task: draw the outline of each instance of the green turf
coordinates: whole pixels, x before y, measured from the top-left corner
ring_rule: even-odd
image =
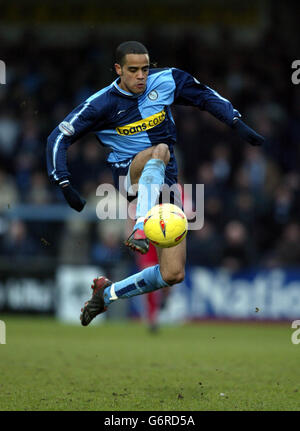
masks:
[[[61,324],[50,318],[33,318],[2,316],[7,328],[7,345],[0,345],[0,410],[84,410],[133,411],[152,410],[161,411],[256,410],[300,410],[300,345],[292,344],[290,323],[270,325],[254,324],[202,323],[168,327],[163,327],[157,335],[150,334],[142,323],[105,323],[99,326],[85,327]]]

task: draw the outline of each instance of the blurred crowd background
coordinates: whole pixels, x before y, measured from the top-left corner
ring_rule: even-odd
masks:
[[[52,28],[49,22],[15,22],[6,12],[0,26],[0,57],[7,65],[6,85],[0,85],[0,262],[38,261],[48,259],[58,263],[97,264],[108,267],[132,261],[132,256],[121,243],[129,231],[126,222],[99,221],[96,216],[88,219],[82,214],[72,217],[60,191],[47,179],[45,153],[47,137],[71,110],[96,91],[111,83],[116,77],[113,69],[115,48],[124,40],[139,40],[148,47],[152,61],[159,67],[173,66],[187,71],[231,101],[242,115],[245,122],[267,138],[264,147],[252,147],[243,141],[230,129],[209,114],[190,107],[172,107],[178,131],[177,153],[181,183],[205,184],[205,221],[203,229],[188,233],[188,264],[227,268],[233,271],[251,267],[298,266],[300,259],[300,95],[298,87],[291,82],[292,63],[299,55],[299,32],[295,10],[278,2],[251,2],[250,10],[240,11],[240,19],[229,24],[217,18],[209,26],[189,20],[188,24],[180,15],[175,19],[141,25],[139,21],[118,27],[117,22],[94,23],[83,26],[61,22]],[[93,135],[89,135],[72,146],[68,152],[68,163],[73,183],[94,211],[99,198],[96,194],[97,185],[113,182],[105,161],[107,154]],[[234,11],[235,2],[229,2],[226,16]],[[50,216],[52,209],[65,208],[55,217]],[[218,5],[223,2],[213,2],[217,17]],[[209,2],[203,2],[204,15]]]

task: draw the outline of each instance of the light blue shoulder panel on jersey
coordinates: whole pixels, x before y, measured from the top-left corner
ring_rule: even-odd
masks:
[[[172,105],[174,98],[175,84],[172,73],[172,69],[166,69],[149,75],[147,83],[147,88],[145,92],[138,99],[138,103],[139,109],[143,118],[146,118],[155,114],[162,111],[166,106]]]

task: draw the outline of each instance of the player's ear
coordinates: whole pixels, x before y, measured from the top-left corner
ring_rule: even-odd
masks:
[[[122,74],[122,69],[120,64],[116,63],[115,64],[115,70],[117,74],[117,75],[121,76]]]

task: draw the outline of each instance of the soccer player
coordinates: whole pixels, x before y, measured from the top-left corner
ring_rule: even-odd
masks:
[[[47,147],[47,165],[49,177],[60,187],[68,204],[74,209],[80,212],[86,203],[70,183],[70,174],[67,169],[66,154],[68,147],[78,139],[90,132],[94,133],[101,143],[112,150],[107,160],[112,170],[115,186],[119,189],[119,176],[125,177],[124,187],[126,191],[130,191],[130,185],[138,185],[136,221],[133,231],[126,241],[128,247],[143,254],[149,250],[149,242],[143,231],[143,221],[148,210],[156,204],[164,184],[171,186],[177,183],[177,166],[174,154],[174,146],[176,139],[176,129],[170,108],[172,104],[188,105],[207,111],[236,131],[241,138],[253,145],[261,145],[265,139],[241,121],[241,116],[228,100],[220,96],[217,92],[200,82],[190,74],[176,68],[150,69],[149,55],[145,46],[135,41],[127,41],[117,47],[115,68],[118,78],[108,86],[95,93],[69,114],[49,136]],[[174,285],[183,281],[185,274],[186,248],[186,239],[173,248],[157,249],[159,263],[143,270],[123,280],[113,283],[104,276],[94,279],[92,297],[85,303],[80,317],[82,325],[87,326],[95,316],[106,311],[109,304],[120,298],[126,298],[154,291],[161,288]],[[180,198],[175,194],[172,201],[180,206]]]

